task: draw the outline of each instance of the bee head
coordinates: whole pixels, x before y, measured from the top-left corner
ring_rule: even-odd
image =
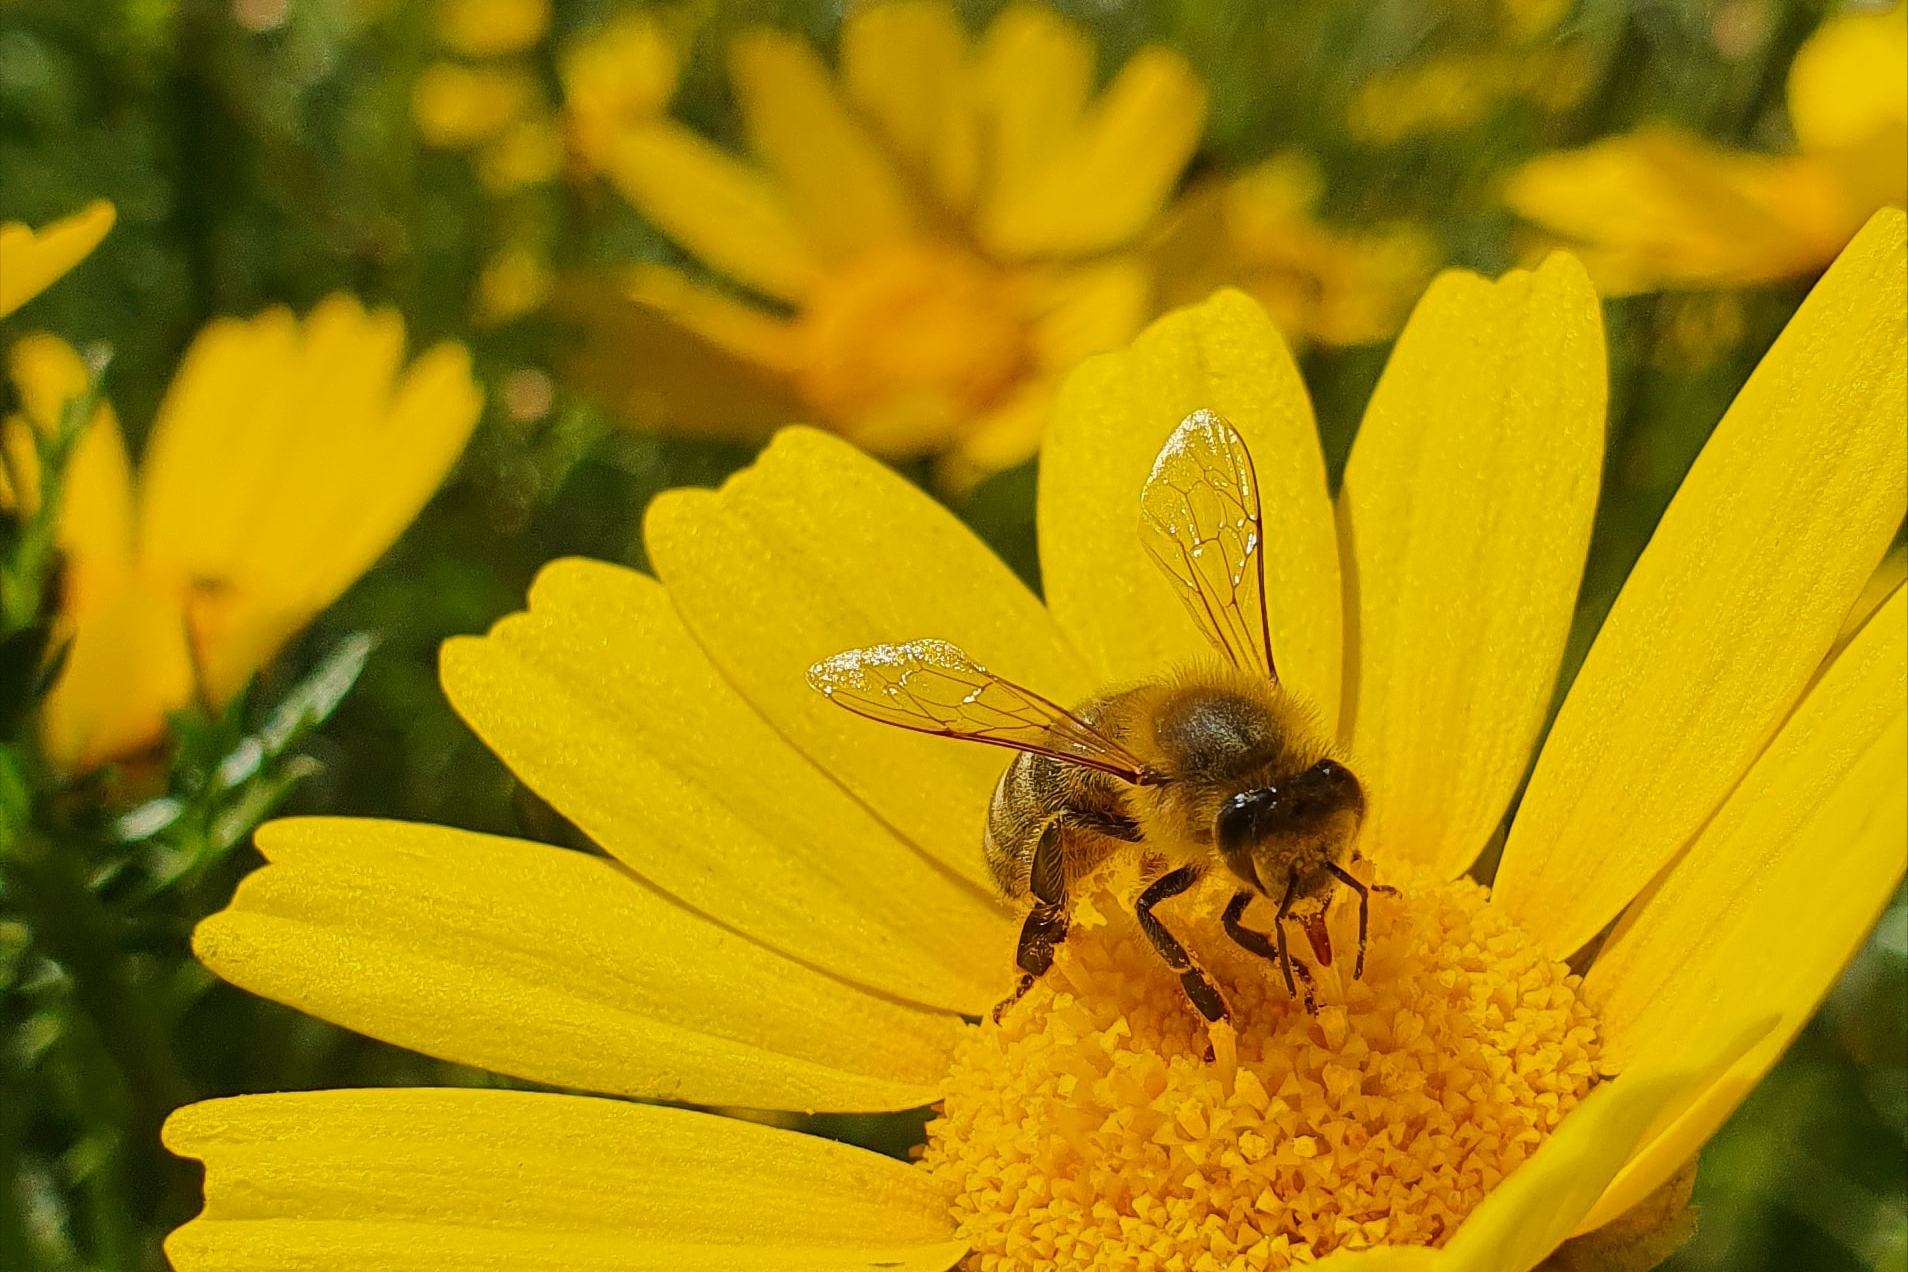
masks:
[[[1362,787],[1348,768],[1326,758],[1300,773],[1236,795],[1222,804],[1215,821],[1215,842],[1228,867],[1244,882],[1275,898],[1281,896],[1293,873],[1299,874],[1301,893],[1311,895],[1314,880],[1327,889],[1331,877],[1324,867],[1341,859],[1362,821],[1365,806]]]

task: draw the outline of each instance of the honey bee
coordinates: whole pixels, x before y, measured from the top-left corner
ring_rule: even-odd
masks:
[[[1327,902],[1341,883],[1359,897],[1359,947],[1354,976],[1362,976],[1371,889],[1347,869],[1365,808],[1363,788],[1323,734],[1314,711],[1278,681],[1266,608],[1259,497],[1244,439],[1218,414],[1202,410],[1187,417],[1165,443],[1140,494],[1140,537],[1225,665],[1181,668],[1167,677],[1102,693],[1071,710],[986,670],[955,645],[931,639],[849,650],[810,667],[808,682],[832,701],[866,718],[912,730],[1017,749],[993,794],[983,838],[986,861],[1006,897],[1032,900],[1017,943],[1017,988],[995,1011],[996,1020],[1047,971],[1068,929],[1071,898],[1109,862],[1137,856],[1144,886],[1134,905],[1140,928],[1179,980],[1190,1004],[1211,1024],[1230,1018],[1224,996],[1154,910],[1219,869],[1235,884],[1221,927],[1238,946],[1279,964],[1287,993],[1313,1009],[1310,972],[1291,958],[1285,924],[1301,901]],[[1278,907],[1270,935],[1244,925],[1245,910],[1260,895]]]

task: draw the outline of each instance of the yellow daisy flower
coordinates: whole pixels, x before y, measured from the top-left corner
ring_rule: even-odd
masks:
[[[442,651],[450,700],[519,775],[605,850],[601,856],[431,826],[341,818],[277,821],[257,835],[268,862],[194,938],[205,963],[238,985],[427,1054],[600,1095],[774,1110],[900,1110],[938,1103],[915,1165],[751,1121],[588,1096],[491,1090],[327,1091],[214,1100],[176,1113],[165,1142],[206,1165],[206,1210],[167,1242],[179,1272],[247,1268],[799,1269],[1282,1268],[1325,1254],[1333,1271],[1527,1272],[1567,1237],[1615,1219],[1679,1168],[1783,1051],[1889,898],[1908,827],[1908,600],[1899,584],[1838,652],[1832,644],[1908,507],[1904,406],[1904,218],[1881,216],[1823,279],[1720,424],[1620,597],[1541,750],[1489,891],[1461,879],[1513,801],[1545,722],[1592,524],[1604,429],[1604,351],[1596,296],[1568,257],[1494,283],[1452,272],[1431,285],[1376,388],[1335,505],[1299,374],[1265,314],[1237,292],[1170,316],[1070,378],[1041,451],[1044,606],[941,505],[834,437],[790,429],[724,488],[664,495],[646,526],[657,579],[587,560],[548,566],[522,613]],[[1279,672],[1345,741],[1371,796],[1362,849],[1398,893],[1375,897],[1365,973],[1313,959],[1317,1016],[1287,998],[1271,965],[1230,954],[1201,906],[1172,918],[1232,998],[1236,1035],[1206,1034],[1110,892],[1087,897],[1049,975],[996,1025],[987,1012],[1008,986],[1016,918],[996,901],[977,844],[1002,753],[887,729],[833,708],[803,682],[810,661],[859,644],[935,633],[1064,702],[1210,653],[1136,536],[1137,494],[1164,434],[1194,407],[1222,411],[1254,448]],[[1583,978],[1562,963],[1617,920]],[[1342,943],[1356,904],[1329,919]]]
[[[199,700],[216,709],[226,703],[261,665],[382,555],[437,487],[464,445],[482,404],[462,346],[442,343],[404,366],[404,323],[393,310],[366,311],[354,297],[341,294],[326,299],[303,321],[276,307],[248,320],[219,319],[196,337],[161,404],[135,480],[112,409],[102,405],[66,469],[58,532],[69,572],[63,617],[71,638],[62,673],[42,709],[43,742],[50,760],[78,771],[146,749],[163,735],[166,715]],[[17,506],[36,507],[38,471],[30,430],[55,428],[63,405],[85,390],[88,372],[75,351],[51,336],[34,336],[14,346],[11,368],[26,410],[8,421],[3,441],[22,491],[0,491]]]
[[[1816,272],[1828,264],[1876,209],[1908,203],[1908,11],[1899,4],[1883,12],[1849,12],[1824,24],[1801,48],[1790,70],[1787,105],[1799,150],[1774,156],[1726,149],[1675,127],[1657,125],[1573,151],[1541,155],[1511,174],[1505,197],[1515,211],[1573,246],[1607,295],[1660,289],[1752,285]]]
[[[0,223],[0,318],[7,317],[75,266],[96,247],[115,222],[116,214],[112,204],[100,199],[79,212],[36,231],[16,222]]]
[[[1083,357],[1129,340],[1150,311],[1146,270],[1127,249],[1156,216],[1195,149],[1207,95],[1182,58],[1158,46],[1140,50],[1094,99],[1095,47],[1086,33],[1036,3],[1012,4],[972,43],[955,8],[942,0],[886,0],[854,8],[842,26],[838,80],[803,39],[763,27],[743,32],[730,45],[730,74],[755,164],[743,162],[666,118],[621,130],[601,164],[615,187],[679,246],[754,299],[741,299],[661,264],[634,266],[621,282],[626,298],[655,320],[595,333],[600,347],[577,371],[622,414],[641,424],[765,434],[789,419],[806,417],[883,456],[947,455],[954,478],[1008,466],[1033,454],[1058,377]],[[671,393],[686,338],[702,347],[709,373]]]

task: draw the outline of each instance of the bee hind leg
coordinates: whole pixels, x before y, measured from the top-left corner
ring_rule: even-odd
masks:
[[[1018,1002],[1051,967],[1055,951],[1067,935],[1069,925],[1065,880],[1063,834],[1062,822],[1056,820],[1043,833],[1035,848],[1029,870],[1029,890],[1034,896],[1034,906],[1023,923],[1018,941],[1015,961],[1020,973],[1014,992],[993,1009],[992,1018],[997,1025],[1004,1013]]]
[[[1190,890],[1202,876],[1202,872],[1194,866],[1182,866],[1163,875],[1144,890],[1136,902],[1135,912],[1141,928],[1162,958],[1179,975],[1182,987],[1188,999],[1208,1023],[1214,1024],[1229,1021],[1229,1009],[1219,989],[1193,961],[1186,949],[1152,912],[1155,905]]]
[[[1317,1009],[1312,972],[1301,962],[1292,962],[1286,945],[1282,906],[1277,928],[1277,945],[1266,935],[1243,925],[1242,917],[1255,893],[1241,889],[1234,894],[1222,915],[1222,925],[1227,935],[1243,949],[1280,965],[1290,998],[1299,999],[1301,983],[1305,1008],[1308,1014],[1316,1015]]]

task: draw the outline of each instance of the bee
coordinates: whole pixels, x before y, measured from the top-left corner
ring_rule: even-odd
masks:
[[[1291,957],[1285,925],[1301,902],[1328,902],[1340,884],[1359,896],[1359,948],[1353,976],[1362,976],[1371,889],[1347,869],[1365,809],[1364,789],[1322,731],[1313,709],[1279,683],[1266,608],[1260,504],[1250,456],[1239,433],[1213,411],[1188,415],[1165,443],[1140,494],[1140,537],[1222,659],[1223,666],[1182,668],[1163,678],[1103,692],[1071,710],[988,671],[952,643],[929,639],[850,650],[811,666],[808,683],[835,703],[867,718],[906,729],[1017,749],[993,793],[983,839],[984,857],[1005,896],[1032,902],[1017,943],[1017,987],[994,1011],[997,1020],[1048,970],[1068,928],[1071,899],[1110,862],[1137,858],[1143,887],[1134,904],[1139,925],[1201,1016],[1211,1024],[1230,1019],[1225,997],[1155,911],[1217,870],[1228,873],[1235,889],[1221,916],[1223,931],[1242,948],[1279,964],[1287,994],[1315,1011],[1310,971]],[[1277,905],[1271,934],[1245,926],[1246,908],[1260,896]]]

